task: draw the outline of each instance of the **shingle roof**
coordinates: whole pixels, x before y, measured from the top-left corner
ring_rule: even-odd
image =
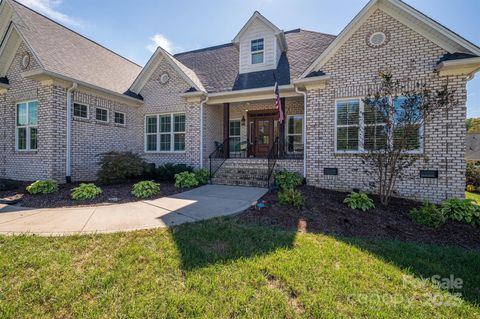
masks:
[[[462,59],[475,58],[479,56],[477,56],[472,54],[455,52],[456,53],[450,53],[444,54],[441,58],[438,63],[440,63],[444,61],[458,60]]]
[[[195,72],[205,88],[209,93],[274,86],[275,81],[274,72],[271,70],[239,74],[239,53],[237,48],[232,44],[226,44],[218,46],[187,52],[177,54],[173,56],[187,67]],[[292,79],[298,78],[328,46],[335,38],[335,36],[317,32],[297,29],[285,32],[285,35],[288,47],[288,51],[281,56],[275,75],[280,85],[290,84]]]
[[[140,66],[94,42],[15,1],[9,1],[20,20],[15,25],[32,49],[45,70],[63,75],[119,93],[125,94],[141,70]]]

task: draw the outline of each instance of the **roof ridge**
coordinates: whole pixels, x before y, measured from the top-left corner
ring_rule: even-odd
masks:
[[[173,57],[191,53],[203,52],[204,51],[216,49],[224,47],[233,46],[234,44],[230,42],[230,43],[221,44],[203,48],[187,51],[182,52],[174,54]]]
[[[15,0],[9,0],[19,5],[40,16],[69,31],[102,48],[125,60],[126,61],[131,63],[141,68],[143,68],[142,66],[131,60],[110,49],[91,39],[83,35],[78,32],[73,30],[50,18],[42,14]],[[19,18],[25,23],[21,17]]]
[[[297,29],[287,30],[289,31],[284,31],[285,34],[291,33],[298,32],[300,31],[313,33],[320,34],[328,36],[337,37],[337,35],[327,33],[323,32],[316,31],[303,29],[304,28],[295,28]]]

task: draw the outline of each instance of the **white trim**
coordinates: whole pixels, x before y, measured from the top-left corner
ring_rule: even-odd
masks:
[[[85,103],[73,101],[72,104],[72,114],[74,119],[86,120],[90,120],[90,105]],[[87,108],[87,117],[76,116],[75,113],[75,104],[80,105],[86,106]]]
[[[109,123],[110,121],[110,114],[109,109],[100,107],[95,107],[95,111],[94,118],[95,121],[101,123]],[[106,121],[100,120],[97,118],[97,110],[103,110],[107,111],[107,119]]]
[[[255,37],[250,40],[250,61],[250,66],[254,67],[259,66],[263,66],[266,64],[265,59],[265,44],[266,42],[264,37],[259,37],[261,38]],[[262,40],[263,49],[261,50],[256,51],[252,51],[252,41]],[[258,53],[262,53],[262,62],[260,63],[253,63],[253,54],[257,54]]]
[[[232,41],[234,43],[239,43],[240,39],[240,38],[243,34],[253,22],[257,19],[268,27],[272,29],[276,35],[283,32],[281,30],[257,11],[254,12],[254,13],[245,24],[238,33]]]
[[[15,103],[15,152],[38,152],[38,134],[39,118],[38,114],[40,105],[38,100],[32,99],[34,100],[22,100]],[[31,125],[28,123],[29,119],[29,104],[36,101],[37,105],[37,125]],[[25,104],[27,105],[26,111],[26,116],[27,124],[18,126],[18,105]],[[18,128],[26,128],[26,149],[18,149]],[[37,148],[31,150],[31,128],[37,129]]]
[[[157,113],[145,114],[144,119],[144,127],[143,131],[144,137],[144,152],[151,154],[171,154],[186,153],[186,142],[187,118],[185,112],[164,112],[162,113]],[[174,132],[174,115],[184,115],[185,119],[185,130],[180,132]],[[170,116],[170,124],[171,132],[160,132],[160,117],[168,115]],[[174,150],[175,134],[185,134],[185,141],[184,150]],[[170,135],[170,151],[160,150],[160,136],[168,134]],[[147,117],[156,117],[156,123],[157,121],[156,133],[147,133]],[[155,135],[157,138],[156,149],[155,151],[147,150],[147,135]]]
[[[113,123],[117,126],[126,126],[127,120],[127,116],[125,115],[128,115],[124,112],[113,110]],[[116,113],[121,114],[123,114],[123,119],[124,123],[117,123],[115,120],[115,115]]]

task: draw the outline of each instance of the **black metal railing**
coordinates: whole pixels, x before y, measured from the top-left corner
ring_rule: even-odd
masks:
[[[210,177],[211,179],[220,168],[228,157],[227,155],[228,149],[228,142],[229,138],[222,142],[224,143],[216,143],[215,148],[215,149],[209,156],[209,165]]]
[[[268,186],[269,188],[271,184],[271,180],[275,166],[277,160],[279,156],[279,141],[278,137],[276,138],[275,138],[274,142],[269,152],[267,160],[267,180]]]

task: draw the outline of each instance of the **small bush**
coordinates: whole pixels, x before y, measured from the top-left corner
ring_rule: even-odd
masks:
[[[279,203],[282,205],[288,205],[292,206],[296,208],[301,208],[304,202],[304,199],[302,194],[299,190],[290,188],[286,188],[279,192],[278,195]]]
[[[46,194],[53,193],[58,191],[58,184],[56,181],[50,180],[45,180],[43,181],[36,181],[34,182],[30,185],[26,187],[26,191],[30,194]]]
[[[284,171],[279,173],[275,176],[275,179],[276,183],[280,188],[285,189],[293,189],[301,185],[303,180],[303,177],[299,174],[295,172],[292,172]]]
[[[470,192],[474,192],[476,189],[474,185],[469,184],[469,185],[466,186],[466,191]]]
[[[199,169],[194,172],[198,182],[200,185],[207,184],[210,178],[210,172],[206,169]]]
[[[436,205],[428,203],[424,203],[422,207],[418,209],[416,208],[412,209],[409,214],[410,218],[415,222],[422,225],[433,228],[436,228],[444,224],[446,220],[445,216],[441,209],[439,209]]]
[[[359,210],[366,211],[375,207],[372,199],[370,199],[366,193],[362,193],[352,192],[345,198],[344,203],[348,206],[353,209],[357,209]]]
[[[156,178],[161,181],[166,181],[171,182],[175,180],[175,175],[184,172],[193,172],[193,168],[190,166],[183,164],[176,164],[168,163],[158,167],[156,170]]]
[[[80,186],[74,188],[71,192],[71,198],[74,200],[84,200],[93,199],[95,198],[102,193],[102,192],[101,188],[97,187],[95,184],[91,183],[87,184],[83,183],[79,185]]]
[[[99,182],[105,184],[117,184],[124,183],[130,180],[130,179],[139,177],[145,172],[146,163],[140,155],[130,152],[109,152],[107,153],[101,154],[101,158],[99,162],[100,168],[97,174]]]
[[[178,188],[188,188],[196,186],[198,186],[199,183],[195,174],[196,173],[186,172],[182,172],[175,175],[175,186]]]
[[[136,197],[139,198],[147,198],[153,196],[154,196],[160,193],[160,184],[153,181],[141,181],[141,182],[134,184],[132,190],[131,194]]]
[[[467,185],[472,185],[476,187],[480,187],[480,166],[475,163],[471,162],[467,162],[466,175],[466,181]]]
[[[441,206],[441,210],[445,217],[449,219],[474,225],[480,226],[480,207],[476,205],[472,199],[460,199],[454,198],[443,202]]]

